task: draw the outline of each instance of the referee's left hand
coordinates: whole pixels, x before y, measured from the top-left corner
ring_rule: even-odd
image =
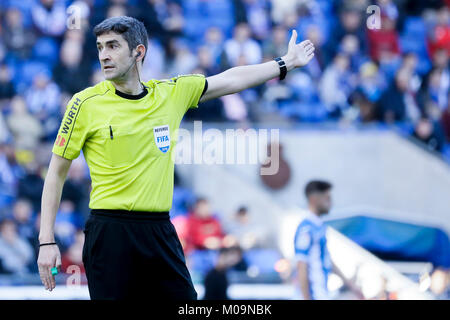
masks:
[[[51,272],[52,267],[56,267],[60,272],[61,266],[61,256],[60,251],[57,245],[50,245],[48,246],[44,246],[40,247],[38,259],[37,263],[38,263],[39,274],[42,282],[44,285],[46,290],[52,291],[55,287],[55,279]]]
[[[288,68],[289,72],[289,66],[296,68],[304,66],[314,57],[314,52],[315,48],[313,43],[309,40],[303,41],[296,45],[297,37],[297,33],[294,29],[288,45],[288,51],[286,55],[281,58],[286,61]]]

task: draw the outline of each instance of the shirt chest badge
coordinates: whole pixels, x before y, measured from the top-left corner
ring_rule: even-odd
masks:
[[[158,126],[153,128],[155,143],[159,149],[162,153],[167,153],[170,147],[170,134],[169,125],[161,125],[163,126]]]

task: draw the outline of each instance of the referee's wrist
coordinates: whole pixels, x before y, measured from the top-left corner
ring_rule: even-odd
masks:
[[[295,66],[293,61],[294,60],[289,57],[290,56],[284,55],[286,56],[281,56],[281,60],[282,58],[285,62],[286,68],[287,68],[287,72],[288,72],[295,68]]]
[[[55,240],[54,236],[50,236],[44,237],[39,236],[38,240],[40,244],[43,243],[51,243],[55,242]]]

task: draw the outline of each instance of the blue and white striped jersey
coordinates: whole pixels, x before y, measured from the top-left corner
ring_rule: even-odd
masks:
[[[327,249],[326,232],[326,227],[320,219],[320,218],[309,211],[306,216],[301,222],[296,230],[294,242],[295,254],[295,260],[306,262],[308,266],[308,275],[310,286],[310,294],[312,299],[317,300],[330,299],[329,292],[327,286],[328,276],[332,269],[329,253]],[[302,298],[300,290],[298,289],[299,298]]]

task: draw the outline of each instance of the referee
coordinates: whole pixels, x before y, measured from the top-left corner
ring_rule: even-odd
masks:
[[[83,249],[83,259],[91,299],[134,299],[139,298],[196,300],[197,294],[186,266],[182,247],[169,217],[173,194],[174,164],[172,157],[176,139],[174,135],[187,109],[197,107],[198,103],[240,91],[263,83],[278,76],[283,79],[289,70],[306,65],[314,56],[314,46],[308,39],[296,45],[297,31],[293,31],[286,55],[263,64],[235,67],[207,78],[199,74],[182,75],[166,80],[141,81],[140,74],[148,49],[147,33],[143,23],[133,18],[123,16],[106,19],[94,28],[99,59],[105,80],[74,95],[68,105],[52,150],[52,155],[42,194],[41,223],[39,238],[40,248],[38,262],[40,277],[46,289],[52,291],[55,287],[55,280],[51,270],[61,267],[61,256],[54,237],[54,224],[60,201],[63,185],[72,160],[78,157],[82,149],[90,171],[92,186],[89,205],[91,214],[85,225],[85,241]]]

